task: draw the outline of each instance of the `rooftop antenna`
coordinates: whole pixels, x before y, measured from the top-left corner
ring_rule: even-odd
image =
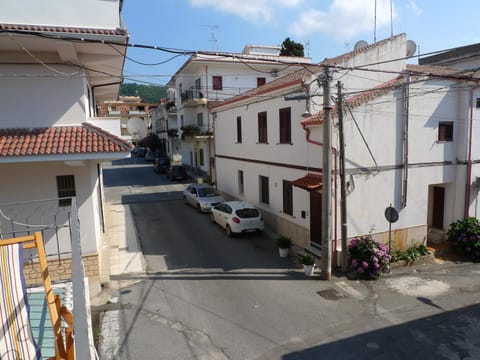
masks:
[[[211,37],[209,41],[210,43],[211,41],[212,45],[213,50],[218,50],[218,42],[216,38],[215,39],[215,35],[214,31],[219,29],[219,25],[201,25],[202,27],[206,27],[210,29],[211,33]]]
[[[306,51],[305,52],[307,57],[311,56],[310,55],[310,42],[309,40],[305,40],[304,42],[304,46]]]

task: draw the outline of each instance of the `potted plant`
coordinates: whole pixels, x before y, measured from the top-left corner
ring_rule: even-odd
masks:
[[[277,238],[276,241],[277,247],[278,245],[279,253],[280,257],[284,258],[288,256],[289,248],[291,247],[292,243],[290,238],[282,235]]]
[[[312,254],[306,253],[299,253],[298,255],[298,259],[303,265],[305,274],[309,276],[313,275],[314,271],[314,267],[315,259]]]

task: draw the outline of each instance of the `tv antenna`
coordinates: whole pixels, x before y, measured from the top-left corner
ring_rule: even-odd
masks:
[[[209,41],[210,42],[211,42],[213,50],[218,50],[218,42],[215,36],[215,32],[214,31],[219,29],[219,25],[201,25],[202,27],[206,27],[210,29],[211,33],[211,37]]]
[[[305,40],[304,43],[305,53],[308,58],[310,55],[310,42],[309,40]]]

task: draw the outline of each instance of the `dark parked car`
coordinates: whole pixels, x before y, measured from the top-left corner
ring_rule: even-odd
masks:
[[[158,157],[155,159],[154,166],[154,171],[157,173],[167,173],[170,166],[170,159],[167,157]]]
[[[156,155],[155,156],[155,151],[149,149],[148,148],[144,157],[144,161],[147,162],[154,162]]]
[[[185,167],[181,165],[175,165],[170,167],[168,172],[167,175],[170,180],[183,180],[187,178],[187,172]]]

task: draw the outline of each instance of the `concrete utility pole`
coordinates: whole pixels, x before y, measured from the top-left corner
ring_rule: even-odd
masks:
[[[340,182],[340,190],[341,234],[342,256],[342,272],[346,273],[348,269],[347,232],[347,207],[346,190],[345,157],[344,132],[343,127],[343,102],[342,85],[339,80],[337,83],[337,94],[338,100],[337,104],[339,140],[339,160]]]
[[[331,241],[332,235],[331,227],[332,211],[332,190],[331,171],[332,173],[331,158],[332,154],[331,147],[331,125],[330,114],[331,110],[330,99],[330,77],[328,68],[326,68],[322,76],[323,96],[323,107],[324,113],[323,128],[322,175],[323,179],[322,190],[322,259],[322,275],[324,280],[331,280],[332,250],[332,245]]]

